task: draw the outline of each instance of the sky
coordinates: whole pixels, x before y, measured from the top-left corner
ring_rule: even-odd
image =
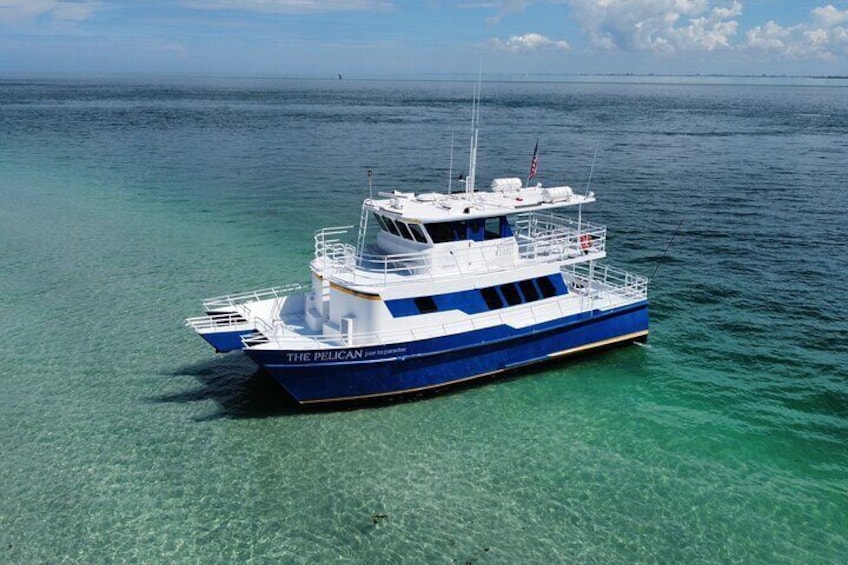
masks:
[[[487,74],[729,74],[848,75],[848,0],[305,0],[0,0],[0,73],[183,73],[250,76],[320,76],[377,77],[462,74],[474,76],[482,60]]]

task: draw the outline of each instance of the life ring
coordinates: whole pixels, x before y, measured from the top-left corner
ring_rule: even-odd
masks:
[[[584,252],[588,252],[592,245],[592,236],[588,234],[582,234],[580,237],[580,244],[581,248]]]

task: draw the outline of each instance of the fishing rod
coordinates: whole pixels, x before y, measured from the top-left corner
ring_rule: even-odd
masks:
[[[594,168],[597,156],[599,150],[600,142],[597,142],[592,161],[586,187],[585,195],[588,197]]]
[[[680,223],[675,231],[661,256],[657,261],[655,268],[650,277],[649,280],[653,280],[663,260],[667,254],[684,223],[684,219],[681,219]]]
[[[585,197],[589,197],[589,190],[591,183],[593,173],[596,159],[599,150],[600,142],[597,142],[592,161],[586,187],[585,193]],[[580,226],[582,221],[582,203],[578,205],[578,226]]]

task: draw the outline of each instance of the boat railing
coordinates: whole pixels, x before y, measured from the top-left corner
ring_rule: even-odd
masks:
[[[588,296],[596,297],[602,292],[614,294],[630,300],[646,299],[648,291],[648,277],[634,274],[618,268],[607,265],[597,264],[593,265],[581,263],[564,266],[561,270],[564,278],[572,291]]]
[[[553,214],[530,213],[517,216],[514,233],[519,244],[520,255],[523,260],[540,262],[585,256],[587,260],[594,259],[606,252],[606,227]]]
[[[374,332],[354,333],[348,341],[342,334],[328,335],[306,335],[287,329],[282,320],[277,320],[272,323],[258,321],[257,328],[262,334],[242,337],[243,344],[248,347],[271,342],[282,349],[334,348],[353,346],[367,346],[396,345],[400,343],[440,337],[522,321],[533,324],[567,315],[564,305],[568,302],[567,296],[563,296],[558,299],[527,304],[510,313],[493,312],[460,320],[416,328],[411,328]]]
[[[288,285],[278,286],[229,295],[210,298],[203,302],[204,309],[208,312],[212,312],[226,308],[233,308],[242,303],[264,300],[273,298],[280,299],[294,292],[305,290],[307,287],[300,283],[294,283]]]
[[[242,340],[246,345],[260,343],[281,335],[285,335],[285,324],[278,318],[270,322],[258,317],[254,320],[258,334],[250,335],[243,337]]]
[[[353,284],[376,284],[387,286],[421,281],[421,279],[434,279],[503,271],[526,265],[569,261],[578,262],[598,259],[605,257],[606,235],[605,227],[550,214],[522,214],[516,221],[515,241],[496,246],[480,245],[440,253],[432,248],[425,252],[398,254],[375,254],[358,252],[355,246],[345,241],[352,227],[339,227],[320,229],[315,235],[315,258],[319,263],[325,277]]]
[[[215,314],[204,316],[193,317],[185,320],[185,324],[197,332],[203,332],[211,330],[221,330],[234,329],[249,325],[248,321],[240,314],[235,312],[228,312],[226,313]]]
[[[243,338],[244,345],[248,347],[270,342],[283,349],[336,348],[341,347],[394,345],[405,342],[442,337],[458,333],[508,324],[513,325],[517,323],[536,324],[552,319],[560,318],[573,313],[567,306],[571,299],[569,294],[554,299],[530,303],[505,311],[501,310],[473,316],[465,319],[427,326],[375,332],[354,333],[349,340],[340,334],[330,335],[304,335],[295,329],[288,328],[282,319],[269,322],[257,319],[256,327],[260,334]],[[597,264],[593,268],[586,264],[574,264],[562,268],[563,277],[571,291],[589,298],[597,298],[604,294],[609,298],[614,297],[625,302],[632,302],[647,299],[648,278],[610,266]]]

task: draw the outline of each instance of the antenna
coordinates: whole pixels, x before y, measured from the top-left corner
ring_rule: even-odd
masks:
[[[585,195],[588,196],[589,192],[589,189],[592,177],[596,159],[598,153],[599,147],[599,141],[596,146],[590,170],[589,176],[587,182],[586,191]]]
[[[477,85],[474,91],[472,101],[472,127],[471,144],[469,158],[469,173],[466,182],[466,188],[465,192],[467,197],[471,197],[475,188],[477,151],[478,141],[479,115],[480,97],[482,78],[482,61],[481,59]]]
[[[369,195],[371,200],[373,200],[373,192],[372,183],[373,171],[370,169],[368,169],[367,173],[369,189]]]
[[[449,172],[448,194],[451,194],[452,186],[452,176],[453,160],[454,138],[454,134],[452,131],[451,138],[450,153]]]
[[[665,257],[679,232],[683,225],[685,219],[681,219],[681,220],[677,228],[669,242],[665,250],[661,256],[658,260],[654,270],[648,280],[652,280],[656,274],[659,268],[661,263]]]
[[[598,153],[599,147],[599,141],[596,146],[591,165],[589,175],[586,186],[585,197],[588,197],[592,177],[596,159]],[[578,228],[582,221],[582,207],[583,203],[581,202],[578,206]]]

